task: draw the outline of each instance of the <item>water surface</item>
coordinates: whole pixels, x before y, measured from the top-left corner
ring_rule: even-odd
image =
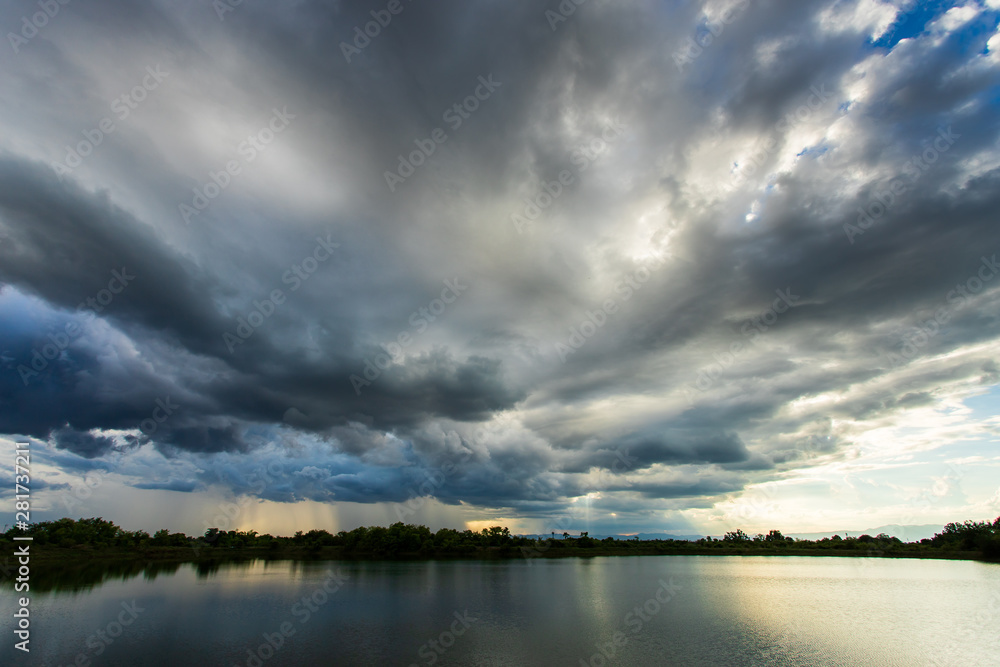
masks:
[[[267,665],[570,665],[840,665],[1000,665],[1000,566],[966,561],[787,557],[667,556],[537,560],[413,562],[254,562],[207,567],[184,564],[138,572],[133,568],[62,575],[37,581],[52,590],[31,594],[32,636],[30,658],[13,648],[13,590],[4,587],[0,664],[70,665],[82,656],[93,665]]]

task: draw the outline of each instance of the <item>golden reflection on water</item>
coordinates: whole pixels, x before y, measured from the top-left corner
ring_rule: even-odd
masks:
[[[895,559],[760,557],[705,557],[692,564],[692,577],[708,605],[717,608],[719,615],[768,647],[761,656],[762,664],[830,664],[858,665],[857,655],[867,655],[873,665],[928,665],[928,645],[943,650],[933,652],[946,664],[985,664],[979,648],[963,663],[961,643],[954,640],[969,630],[968,620],[975,610],[989,608],[991,594],[1000,601],[1000,566],[974,562]],[[999,636],[1000,605],[995,605],[994,623],[979,630]],[[992,664],[1000,665],[1000,653]]]

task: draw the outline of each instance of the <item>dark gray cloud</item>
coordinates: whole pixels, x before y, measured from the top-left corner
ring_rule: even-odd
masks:
[[[75,454],[88,458],[93,458],[108,453],[115,445],[114,439],[104,436],[95,436],[89,433],[76,431],[66,427],[51,432],[50,436],[54,439],[54,443],[58,448],[67,450]]]
[[[2,475],[0,480],[3,484],[3,490],[0,490],[0,497],[9,498],[13,502],[18,494],[15,484],[15,475]],[[36,481],[31,486],[32,491],[59,491],[67,488],[67,485],[63,483],[52,483],[41,479]]]
[[[903,2],[586,2],[562,22],[546,18],[560,4],[450,2],[406,4],[378,34],[345,49],[385,3],[300,2],[278,8],[244,3],[222,16],[203,2],[68,6],[0,68],[0,242],[0,433],[44,439],[74,455],[50,460],[66,472],[151,443],[171,465],[136,468],[132,488],[197,493],[213,486],[281,502],[404,502],[429,479],[439,501],[542,517],[594,492],[604,512],[623,511],[644,525],[657,512],[710,507],[754,483],[847,456],[862,427],[936,404],[971,383],[996,383],[998,281],[984,278],[1000,251],[997,87],[998,7],[976,0],[944,6],[917,29]],[[0,10],[0,25],[16,25],[32,5],[16,2]],[[260,485],[252,472],[269,464],[277,471]]]

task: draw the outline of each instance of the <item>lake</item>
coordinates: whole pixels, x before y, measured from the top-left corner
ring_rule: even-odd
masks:
[[[13,649],[13,593],[8,582],[3,591],[1,665],[218,665],[222,666],[329,665],[567,665],[843,665],[1000,665],[1000,565],[966,561],[791,557],[658,556],[579,559],[407,562],[320,562],[258,561],[210,566],[186,564],[119,570],[92,564],[85,569],[46,576],[35,566],[38,584],[49,591],[31,593],[31,656]]]

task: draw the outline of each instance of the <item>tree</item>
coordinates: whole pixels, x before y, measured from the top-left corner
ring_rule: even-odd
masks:
[[[935,546],[949,546],[966,550],[972,550],[979,547],[979,543],[993,534],[993,526],[988,522],[978,522],[970,520],[960,523],[954,522],[946,524],[942,532],[935,535],[933,539]]]
[[[747,543],[751,541],[750,537],[740,529],[728,532],[725,534],[722,541],[732,543]]]
[[[483,529],[482,533],[483,539],[487,546],[507,546],[511,541],[511,536],[507,527],[493,526],[488,528]]]

